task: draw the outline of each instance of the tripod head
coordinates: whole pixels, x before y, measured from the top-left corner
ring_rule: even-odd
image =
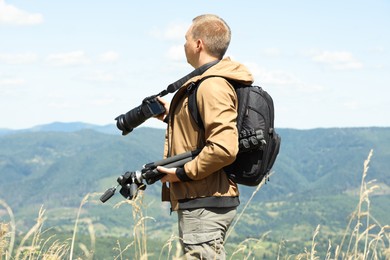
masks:
[[[136,197],[139,189],[143,190],[146,189],[146,185],[143,183],[143,179],[141,175],[141,172],[137,171],[133,171],[135,172],[126,172],[122,175],[117,178],[117,183],[118,183],[115,187],[111,188],[110,188],[101,196],[100,200],[104,203],[112,197],[115,193],[116,189],[121,185],[120,194],[127,199],[132,199]]]

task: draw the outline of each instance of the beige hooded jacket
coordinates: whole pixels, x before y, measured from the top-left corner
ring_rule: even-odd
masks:
[[[206,76],[211,75],[221,76],[247,84],[253,83],[253,76],[244,65],[230,60],[230,58],[225,58],[201,75],[192,78],[180,88],[172,99],[165,144],[165,156],[172,156],[201,148],[203,148],[196,158],[185,164],[183,170],[176,174],[183,181],[163,185],[162,194],[163,201],[170,201],[172,210],[205,207],[225,207],[238,206],[239,202],[238,198],[239,192],[236,184],[230,180],[222,169],[235,160],[238,149],[238,135],[236,126],[237,110],[237,97],[233,86],[222,77],[212,77],[204,80],[198,88],[196,99],[200,115],[204,125],[204,131],[197,126],[189,113],[187,87]]]

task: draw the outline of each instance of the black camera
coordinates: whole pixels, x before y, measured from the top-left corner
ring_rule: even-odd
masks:
[[[118,122],[116,124],[118,129],[122,131],[122,135],[126,135],[129,133],[135,128],[144,122],[151,117],[159,115],[165,112],[165,108],[157,99],[157,97],[162,97],[169,93],[173,93],[177,90],[186,82],[190,79],[194,77],[202,74],[208,69],[220,61],[216,60],[209,63],[203,65],[182,78],[167,86],[167,88],[156,95],[148,97],[144,99],[141,105],[115,118]]]
[[[125,114],[122,114],[115,118],[117,121],[116,125],[118,129],[122,131],[122,135],[126,135],[134,130],[133,129],[140,125],[148,119],[154,116],[160,115],[165,112],[165,108],[157,99],[158,94],[144,99],[141,105],[129,111]]]

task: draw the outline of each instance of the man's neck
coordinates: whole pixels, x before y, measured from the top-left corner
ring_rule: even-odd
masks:
[[[197,68],[201,67],[203,65],[214,61],[218,59],[218,58],[211,56],[207,55],[209,56],[206,56],[202,58],[200,58],[197,66],[195,67]]]

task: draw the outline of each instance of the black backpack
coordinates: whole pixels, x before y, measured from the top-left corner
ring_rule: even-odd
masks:
[[[238,184],[249,186],[257,186],[265,178],[267,178],[279,152],[281,139],[274,129],[274,107],[273,100],[270,95],[259,86],[247,85],[225,78],[229,82],[235,87],[238,100],[238,108],[237,125],[239,136],[239,151],[235,161],[230,165],[224,167],[224,171],[228,174],[228,177]],[[203,78],[191,86],[188,91],[189,98],[188,103],[189,112],[200,129],[205,129],[197,107],[196,94],[198,88],[202,81],[210,77],[222,77],[212,75]]]

